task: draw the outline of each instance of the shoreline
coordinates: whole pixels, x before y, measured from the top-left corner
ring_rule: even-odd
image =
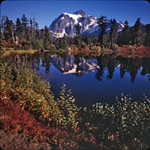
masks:
[[[7,56],[11,54],[11,53],[22,54],[22,53],[25,54],[23,53],[28,54],[34,54],[34,53],[39,51],[37,50],[16,50],[10,49],[12,50],[8,50],[2,51],[2,56]]]

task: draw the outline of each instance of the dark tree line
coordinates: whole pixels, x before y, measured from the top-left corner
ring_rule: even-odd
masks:
[[[113,49],[113,50],[117,49],[116,44],[120,46],[125,45],[131,45],[142,46],[140,45],[150,46],[150,24],[148,24],[143,28],[139,18],[138,18],[133,27],[129,27],[128,22],[129,21],[125,21],[123,30],[121,32],[117,32],[117,23],[115,19],[111,19],[111,26],[109,34],[106,32],[107,24],[107,18],[106,16],[102,16],[98,19],[99,29],[100,32],[98,36],[95,33],[94,35],[88,34],[81,35],[80,26],[79,21],[76,27],[76,37],[66,37],[64,34],[64,37],[55,39],[52,40],[50,36],[49,30],[47,26],[41,29],[39,29],[38,24],[36,21],[35,17],[31,18],[28,20],[26,16],[23,14],[22,18],[17,18],[15,24],[14,24],[12,20],[9,20],[7,16],[3,16],[2,18],[1,27],[1,43],[13,43],[15,44],[17,48],[30,49],[44,49],[49,50],[62,49],[66,50],[68,49],[70,45],[74,45],[79,48],[84,44],[89,45],[94,45],[96,44],[100,46],[104,49]]]
[[[138,18],[133,27],[129,27],[127,19],[126,21],[125,21],[123,30],[120,32],[118,32],[117,23],[115,19],[112,19],[111,22],[111,26],[109,34],[106,32],[107,26],[107,17],[105,16],[101,16],[98,20],[99,29],[100,33],[99,32],[98,38],[96,35],[92,35],[86,34],[82,35],[82,37],[81,39],[80,26],[78,22],[77,28],[76,45],[76,46],[80,47],[82,43],[89,44],[94,44],[99,43],[100,47],[104,49],[111,49],[115,50],[117,49],[116,44],[120,46],[125,45],[133,45],[140,46],[144,45],[146,46],[150,46],[150,24],[147,24],[144,28],[144,24],[142,29],[142,25],[140,21],[140,18]]]
[[[36,21],[35,17],[32,17],[34,18],[28,20],[24,13],[21,19],[19,18],[16,19],[16,23],[14,24],[12,20],[9,20],[7,16],[6,17],[4,16],[2,17],[1,28],[1,36],[3,40],[3,43],[14,43],[20,50],[20,48],[27,49],[50,49],[52,48],[51,43],[52,45],[51,39],[49,33],[48,27],[46,26],[40,30]],[[7,44],[6,45],[7,47]]]
[[[101,16],[98,20],[99,28],[100,32],[99,36],[98,41],[102,47],[107,48],[115,49],[115,44],[122,45],[131,45],[142,46],[140,45],[150,46],[150,24],[147,24],[145,27],[145,31],[142,27],[142,25],[140,21],[140,18],[137,19],[134,26],[130,28],[128,24],[128,21],[125,21],[123,30],[122,31],[118,33],[117,30],[117,23],[115,19],[111,20],[111,28],[108,37],[106,30],[106,16]]]
[[[134,83],[137,74],[139,69],[142,67],[142,71],[141,69],[140,74],[143,76],[147,75],[149,82],[150,80],[150,75],[149,77],[150,71],[150,67],[149,69],[150,63],[150,58],[138,58],[136,57],[135,59],[131,58],[127,58],[117,57],[116,59],[114,54],[110,54],[112,55],[99,56],[95,58],[97,58],[97,63],[99,67],[95,75],[95,78],[99,81],[103,81],[104,77],[104,67],[106,67],[108,68],[108,72],[107,79],[112,79],[114,74],[115,68],[119,63],[120,65],[120,70],[119,68],[120,74],[120,78],[124,78],[125,74],[129,73],[130,74],[131,82]]]

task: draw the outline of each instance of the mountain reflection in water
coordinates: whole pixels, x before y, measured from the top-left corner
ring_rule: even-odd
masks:
[[[72,89],[73,95],[76,99],[78,106],[90,106],[97,102],[106,102],[110,104],[114,103],[116,96],[120,97],[122,91],[126,95],[131,94],[132,100],[138,101],[143,98],[143,93],[150,97],[150,58],[141,58],[143,59],[137,57],[133,59],[131,58],[126,58],[118,57],[114,54],[108,55],[107,54],[96,57],[86,56],[78,54],[77,55],[57,54],[59,55],[54,54],[50,55],[49,53],[44,53],[40,59],[40,64],[42,67],[38,70],[41,74],[45,71],[44,75],[46,79],[50,81],[52,90],[58,96],[61,89],[62,83],[66,84],[67,89]]]
[[[90,72],[94,72],[96,71],[95,77],[98,81],[102,81],[103,80],[103,76],[104,70],[108,70],[107,79],[112,79],[113,77],[114,71],[119,68],[120,74],[120,78],[123,78],[125,74],[125,73],[129,73],[131,78],[131,82],[135,83],[134,82],[139,69],[142,76],[148,75],[147,76],[150,82],[150,58],[142,58],[144,59],[136,58],[135,59],[129,58],[115,57],[115,55],[111,54],[112,55],[107,55],[91,58],[80,56],[79,54],[75,55],[59,56],[61,55],[50,55],[48,58],[47,55],[49,54],[45,53],[43,58],[41,58],[42,62],[42,66],[45,67],[46,71],[45,73],[48,73],[50,69],[50,64],[48,63],[52,63],[53,66],[64,74],[73,74],[79,77],[80,77],[85,74]]]
[[[52,91],[54,92],[56,97],[58,96],[61,89],[62,83],[66,84],[67,90],[71,89],[74,97],[78,106],[90,106],[95,103],[100,102],[106,102],[112,105],[115,101],[115,98],[120,96],[122,92],[126,95],[131,94],[132,99],[135,101],[139,101],[143,98],[143,93],[149,97],[150,97],[150,58],[146,57],[147,58],[137,58],[139,57],[131,58],[125,58],[119,57],[115,54],[104,54],[96,57],[86,56],[80,54],[74,55],[69,55],[66,53],[59,54],[45,53],[36,53],[31,55],[27,55],[26,58],[32,65],[32,68],[37,70],[37,73],[41,74],[46,80],[50,81]]]

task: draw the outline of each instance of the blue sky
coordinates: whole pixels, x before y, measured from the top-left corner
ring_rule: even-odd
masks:
[[[6,1],[2,2],[1,7],[1,16],[3,15],[7,15],[9,19],[13,20],[14,24],[15,23],[17,18],[21,18],[24,13],[28,19],[31,18],[35,17],[39,25],[39,28],[43,28],[46,24],[49,27],[53,20],[58,17],[58,16],[64,12],[72,13],[76,11],[81,9],[87,13],[87,14],[92,16],[99,17],[102,15],[107,16],[108,19],[114,18],[118,21],[125,22],[125,20],[128,20],[130,26],[134,25],[138,17],[142,18],[141,19],[141,22],[145,24],[150,24],[150,4],[146,1],[98,1],[100,0],[94,1],[89,1],[91,0],[85,1],[79,1],[81,0],[76,1],[76,0],[72,1],[68,1],[60,0],[62,1],[54,0],[52,1]]]

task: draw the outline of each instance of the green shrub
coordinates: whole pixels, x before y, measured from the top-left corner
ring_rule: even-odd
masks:
[[[50,84],[45,82],[35,71],[33,71],[28,63],[21,60],[17,62],[0,62],[0,98],[4,100],[9,99],[13,101],[18,103],[23,109],[28,110],[34,115],[34,117],[46,125],[57,127],[64,129],[68,132],[66,135],[70,134],[69,139],[62,141],[62,144],[69,146],[68,145],[67,141],[71,140],[72,143],[78,143],[77,147],[82,148],[86,148],[82,145],[90,143],[99,149],[101,148],[112,149],[116,149],[116,147],[119,149],[144,149],[148,148],[149,144],[150,134],[150,101],[144,94],[144,100],[141,102],[132,102],[130,97],[126,96],[122,94],[120,100],[116,97],[116,102],[113,106],[106,103],[97,103],[93,105],[91,109],[84,108],[83,110],[79,110],[79,109],[75,104],[75,100],[70,90],[66,92],[65,84],[63,86],[59,96],[56,100],[50,88]],[[62,136],[63,138],[61,140],[65,138],[63,134]]]
[[[104,144],[109,145],[111,139],[113,145],[121,148],[122,149],[123,147],[121,146],[126,145],[127,148],[132,149],[136,149],[140,148],[141,144],[146,147],[149,145],[150,134],[150,117],[149,119],[150,113],[150,100],[145,96],[143,102],[133,102],[132,103],[131,98],[122,95],[120,102],[117,97],[116,99],[116,103],[115,104],[110,106],[109,104],[105,103],[106,104],[98,103],[94,104],[91,109],[87,110],[87,108],[84,108],[83,112],[81,112],[82,117],[83,117],[81,122],[80,122],[78,126],[85,132],[89,138],[91,134],[94,135],[95,141],[97,145],[101,142],[106,143]]]
[[[44,49],[43,48],[43,41],[38,39],[34,40],[36,41],[32,41],[32,48],[38,50]]]
[[[74,99],[71,95],[71,92],[65,94],[64,88],[63,86],[63,90],[60,95],[60,99],[56,100],[55,101],[54,96],[50,88],[50,84],[45,82],[40,76],[36,74],[36,71],[31,71],[30,67],[31,66],[24,61],[23,62],[17,63],[1,63],[0,68],[1,80],[3,84],[6,91],[8,91],[8,95],[10,95],[11,99],[20,103],[20,104],[23,108],[24,109],[30,110],[38,119],[52,125],[56,125],[64,127],[69,126],[73,126],[75,121],[75,116],[77,107],[76,107],[74,103]],[[61,100],[64,101],[64,105],[62,107],[61,104]]]
[[[76,127],[76,116],[79,110],[75,104],[75,100],[73,96],[71,96],[72,94],[70,89],[66,94],[65,83],[62,87],[62,90],[61,90],[59,98],[57,99],[57,103],[59,108],[61,112],[61,119],[59,120],[61,124],[65,125],[63,126],[72,127]]]

